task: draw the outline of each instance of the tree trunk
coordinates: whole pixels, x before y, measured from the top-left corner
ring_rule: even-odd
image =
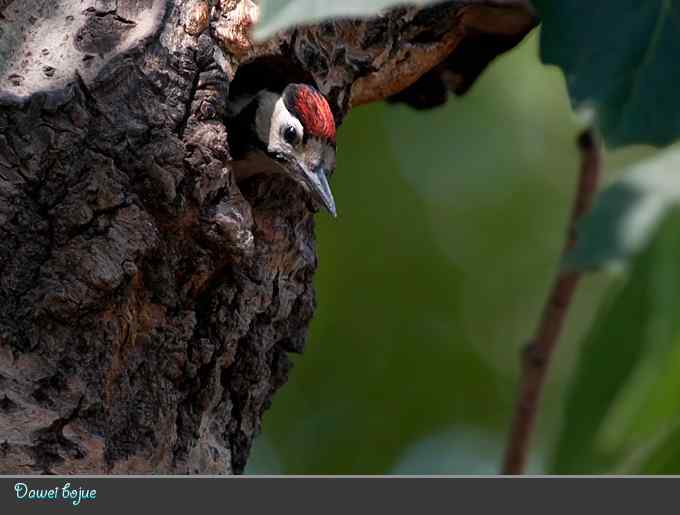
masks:
[[[525,1],[450,2],[422,10],[403,8],[365,21],[347,20],[289,31],[262,45],[252,45],[246,33],[259,7],[247,0],[0,0],[0,472],[7,474],[52,473],[240,473],[274,392],[285,383],[290,367],[288,352],[301,353],[314,309],[313,275],[316,267],[313,214],[298,186],[282,178],[257,177],[238,187],[232,179],[225,113],[232,99],[244,93],[297,81],[314,83],[328,96],[339,124],[351,106],[392,96],[422,108],[443,102],[448,88],[463,92],[495,55],[515,45],[536,22]]]

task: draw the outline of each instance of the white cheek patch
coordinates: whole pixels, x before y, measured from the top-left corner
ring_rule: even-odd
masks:
[[[266,134],[259,135],[263,141],[268,141],[268,152],[273,153],[280,152],[289,155],[294,155],[297,159],[299,150],[293,147],[283,139],[283,129],[289,126],[294,127],[300,136],[303,137],[303,128],[301,124],[286,108],[284,104],[283,98],[278,98],[274,103],[271,116],[266,125],[262,124],[263,133],[267,129]]]

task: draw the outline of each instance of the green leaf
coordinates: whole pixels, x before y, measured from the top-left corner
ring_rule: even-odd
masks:
[[[680,216],[675,215],[666,221],[651,247],[637,258],[626,280],[610,291],[608,298],[599,311],[595,322],[582,347],[573,378],[568,389],[563,427],[554,453],[551,472],[560,474],[610,472],[625,450],[650,440],[651,433],[673,420],[680,406],[680,393],[674,381],[667,380],[673,373],[655,376],[649,365],[662,362],[674,353],[680,326],[677,322],[676,308],[680,303],[680,276],[676,273],[669,275],[667,264],[677,259],[680,248]],[[640,424],[641,415],[648,418]],[[671,401],[674,405],[669,407],[666,401]]]
[[[668,210],[680,203],[680,149],[669,149],[656,157],[638,164],[625,174],[623,178],[612,185],[600,195],[592,212],[580,226],[577,244],[573,250],[565,259],[565,267],[579,270],[591,269],[613,264],[622,264],[646,245]]]
[[[680,268],[678,260],[680,253],[680,227],[676,216],[664,224],[669,228],[663,232],[663,247],[655,253],[654,268],[648,287],[653,296],[652,312],[648,315],[645,336],[648,342],[647,350],[638,363],[631,379],[620,392],[610,411],[607,424],[600,433],[599,438],[608,449],[614,450],[639,447],[641,441],[646,444],[658,434],[660,429],[665,429],[676,420],[680,409],[680,319],[677,315],[677,308],[680,303]]]
[[[443,1],[441,0],[292,0],[261,0],[260,5],[261,12],[260,19],[254,33],[256,38],[260,40],[265,39],[280,31],[290,27],[318,22],[331,18],[352,17],[362,17],[374,15],[387,8],[403,5],[428,5]]]
[[[632,143],[669,144],[680,136],[680,96],[677,91],[677,85],[680,81],[680,68],[676,65],[680,54],[680,3],[669,0],[596,0],[588,2],[578,1],[533,0],[543,21],[541,51],[544,63],[558,65],[563,69],[572,101],[576,107],[594,107],[598,123],[607,142],[614,147]]]
[[[623,474],[659,475],[662,474],[677,474],[680,469],[680,419],[667,427],[663,427],[653,439],[648,443],[635,452],[617,472]]]

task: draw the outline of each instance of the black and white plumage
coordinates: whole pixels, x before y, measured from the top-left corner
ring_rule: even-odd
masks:
[[[334,119],[327,101],[315,88],[302,84],[289,84],[281,94],[262,90],[238,112],[231,123],[230,148],[234,157],[233,168],[237,182],[260,173],[283,173],[300,184],[311,196],[315,202],[326,209],[332,216],[336,216],[336,209],[328,178],[335,168],[336,160],[335,136],[336,132]]]

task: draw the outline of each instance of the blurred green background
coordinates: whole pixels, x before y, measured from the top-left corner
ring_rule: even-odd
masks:
[[[340,217],[317,216],[320,265],[316,280],[318,308],[305,355],[296,357],[290,383],[277,394],[255,446],[247,472],[274,474],[496,474],[515,401],[520,349],[531,336],[557,265],[579,164],[575,139],[581,125],[570,109],[562,73],[539,63],[536,33],[515,50],[494,62],[467,96],[451,99],[445,108],[421,113],[404,106],[380,104],[355,109],[338,132],[338,169],[332,181]],[[580,287],[550,375],[531,459],[530,472],[680,472],[680,442],[666,452],[663,442],[675,442],[675,414],[680,412],[680,354],[672,345],[675,335],[673,301],[679,281],[672,250],[679,247],[674,231],[668,230],[634,266],[635,274],[599,274],[588,276]],[[608,182],[625,165],[651,153],[639,147],[607,155]]]

